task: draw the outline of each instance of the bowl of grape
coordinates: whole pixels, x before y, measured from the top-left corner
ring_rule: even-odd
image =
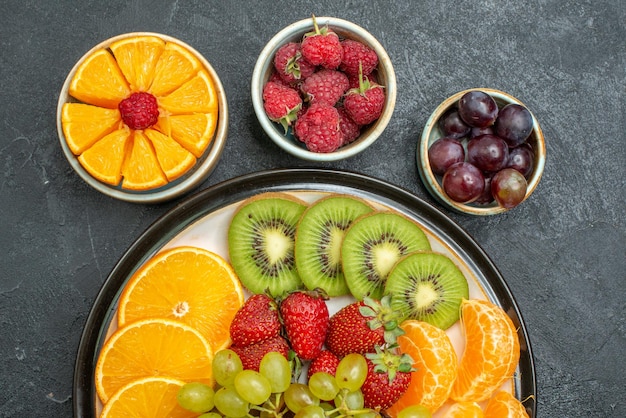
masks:
[[[536,188],[541,178],[545,163],[545,143],[541,128],[535,117],[525,105],[512,96],[501,91],[487,88],[479,88],[461,91],[444,100],[430,116],[424,128],[417,148],[417,161],[420,177],[430,194],[446,207],[461,213],[482,216],[504,213],[516,207],[528,198]]]

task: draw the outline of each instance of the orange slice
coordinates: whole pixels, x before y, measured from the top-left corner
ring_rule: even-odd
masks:
[[[479,404],[475,402],[458,402],[453,404],[452,404],[450,408],[446,411],[442,418],[483,418],[484,414]]]
[[[137,417],[148,418],[191,418],[199,415],[184,409],[177,404],[177,393],[186,382],[177,379],[166,377],[148,377],[133,381],[116,392],[106,404],[99,418]]]
[[[136,92],[147,92],[152,82],[154,77],[156,65],[165,47],[165,41],[160,38],[153,36],[138,36],[120,40],[111,44],[110,48],[122,72],[129,84],[131,91]]]
[[[114,131],[97,142],[78,157],[80,163],[90,175],[102,182],[112,185],[118,185],[122,177],[122,167],[131,131],[126,128]]]
[[[125,161],[122,167],[122,174],[123,176],[122,187],[133,190],[143,190],[156,188],[167,184],[167,178],[161,169],[153,147],[147,138],[143,135],[135,131],[132,148]]]
[[[193,78],[186,82],[166,96],[158,97],[159,105],[168,112],[172,114],[204,113],[217,112],[218,105],[216,87],[207,71],[201,70]]]
[[[175,43],[167,42],[162,53],[157,62],[154,73],[154,77],[149,92],[157,97],[168,94],[193,77],[203,65],[195,55],[185,48]]]
[[[484,414],[484,418],[530,418],[522,403],[509,392],[505,391],[499,391],[489,400],[485,409]]]
[[[120,101],[129,96],[131,92],[129,86],[114,58],[108,50],[101,49],[88,56],[85,60],[78,68],[70,83],[69,90],[69,94],[80,101],[90,104],[111,109],[116,109]]]
[[[201,157],[213,138],[217,123],[217,111],[210,113],[199,113],[175,115],[168,115],[160,117],[157,123],[154,127],[164,134],[170,136],[197,157]]]
[[[204,337],[195,329],[181,322],[167,319],[148,319],[134,322],[117,330],[102,347],[96,366],[95,375],[96,391],[102,402],[107,403],[110,397],[123,387],[133,381],[144,377],[159,376],[173,377],[185,381],[195,381],[213,384],[211,362],[214,355],[211,347]]]
[[[146,129],[143,133],[151,141],[156,153],[157,158],[162,169],[167,178],[170,182],[181,176],[189,170],[196,162],[196,157],[190,152],[181,146],[179,143],[157,131],[152,129]],[[142,133],[136,132],[136,136]]]
[[[423,321],[407,320],[400,326],[406,333],[398,337],[398,343],[402,352],[407,353],[413,358],[415,370],[412,374],[410,384],[405,394],[386,412],[393,417],[397,416],[402,409],[410,405],[420,404],[427,408],[433,413],[439,409],[448,398],[457,375],[458,359],[450,339],[444,330]]]
[[[120,326],[143,318],[156,317],[175,319],[184,322],[200,331],[216,352],[230,344],[229,327],[235,314],[243,304],[244,298],[242,287],[230,264],[217,254],[200,248],[184,246],[174,248],[160,253],[151,259],[135,273],[126,286],[120,299],[118,310],[118,322]]]
[[[80,154],[90,147],[97,141],[119,127],[121,123],[121,116],[118,109],[109,109],[91,105],[78,103],[65,103],[62,108],[62,127],[66,142],[71,151],[76,155]]]
[[[472,401],[479,402],[487,399],[506,381],[512,378],[520,357],[520,348],[519,339],[514,324],[503,309],[489,301],[473,299],[463,301],[461,305],[461,320],[465,337],[465,347],[459,367],[458,376],[453,386],[451,398],[457,401]]]

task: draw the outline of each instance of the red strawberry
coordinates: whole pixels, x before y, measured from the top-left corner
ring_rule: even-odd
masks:
[[[152,94],[144,92],[138,92],[121,101],[118,106],[122,118],[125,124],[130,128],[136,130],[143,130],[155,124],[158,120],[159,113],[157,101],[155,97]]]
[[[253,344],[278,336],[281,330],[281,326],[277,304],[271,297],[265,294],[256,294],[248,298],[244,304],[235,315],[230,326],[230,334],[233,345],[242,347]]]
[[[325,103],[333,106],[338,102],[349,87],[348,77],[343,73],[339,71],[323,69],[318,71],[306,79],[300,87],[306,98],[311,103]]]
[[[286,133],[288,128],[296,118],[302,106],[302,100],[298,92],[294,89],[288,86],[274,82],[269,82],[265,84],[263,91],[264,109],[270,120],[280,123],[284,128]]]
[[[347,39],[341,42],[344,52],[344,56],[339,68],[348,75],[359,75],[359,64],[362,68],[362,74],[365,76],[370,74],[375,69],[378,64],[378,57],[375,51],[368,46],[356,40]]]
[[[348,114],[354,122],[360,125],[366,125],[378,119],[382,113],[385,102],[385,94],[382,86],[376,83],[372,83],[366,78],[360,77],[359,87],[354,89],[350,89],[346,94],[344,98],[344,106]]]
[[[317,357],[321,352],[325,340],[328,327],[329,315],[328,309],[324,300],[318,292],[312,291],[296,291],[288,295],[280,304],[280,311],[282,318],[285,331],[292,348],[299,357],[304,360],[311,360]]]
[[[339,119],[339,124],[343,137],[343,141],[342,145],[346,145],[352,142],[359,137],[360,133],[360,126],[355,123],[348,115],[342,105],[341,107],[338,107]]]
[[[274,57],[274,67],[282,79],[287,83],[292,84],[305,79],[314,73],[316,69],[316,66],[307,61],[302,55],[300,43],[290,42],[280,47],[277,51]]]
[[[384,296],[380,302],[367,297],[362,301],[352,303],[342,308],[330,318],[326,342],[327,348],[337,356],[342,357],[350,353],[370,353],[375,351],[375,347],[384,344],[395,344],[399,335],[404,333],[398,325],[398,314],[392,310],[389,304],[390,300],[389,296]]]
[[[314,373],[319,372],[325,372],[330,374],[334,376],[340,359],[331,352],[327,350],[322,350],[320,354],[310,363],[309,368],[307,373],[307,377],[310,378]]]
[[[230,348],[238,354],[242,362],[244,370],[246,369],[258,371],[260,363],[265,354],[272,352],[279,352],[289,359],[289,346],[286,340],[280,336],[276,336],[257,343],[244,346],[231,346]]]
[[[294,132],[296,137],[305,144],[310,151],[327,153],[334,151],[342,145],[343,141],[343,135],[339,126],[339,114],[336,108],[327,104],[321,103],[313,103],[303,115],[296,120]]]
[[[319,65],[328,69],[337,69],[343,60],[343,48],[339,39],[338,35],[327,27],[320,29],[317,24],[315,17],[313,17],[313,21],[315,30],[304,35],[301,45],[302,54],[308,61],[314,65]]]
[[[378,410],[383,410],[393,405],[406,391],[411,381],[411,374],[413,361],[410,356],[406,354],[402,354],[388,350],[383,351],[378,346],[375,353],[366,354],[366,361],[368,365],[368,373],[365,381],[361,388],[363,394],[365,407]]]

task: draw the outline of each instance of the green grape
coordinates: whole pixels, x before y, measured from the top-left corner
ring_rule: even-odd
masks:
[[[268,379],[271,385],[271,389],[272,393],[282,393],[288,388],[291,382],[291,368],[287,359],[280,352],[268,352],[263,358],[260,363],[259,372]]]
[[[359,388],[358,390],[352,392],[345,390],[341,390],[335,399],[335,405],[343,410],[349,410],[362,409],[364,406],[364,397],[362,392]]]
[[[235,377],[243,368],[242,362],[237,353],[229,349],[224,349],[217,352],[214,357],[212,364],[213,375],[216,381],[220,386],[227,387],[233,386]]]
[[[243,370],[235,376],[234,387],[238,394],[245,400],[254,405],[259,405],[268,400],[272,392],[271,389],[271,385],[268,379],[255,370]]]
[[[312,405],[319,405],[319,400],[310,390],[307,385],[300,383],[292,383],[285,392],[284,395],[285,402],[289,410],[296,413],[305,406]]]
[[[377,412],[373,410],[370,410],[372,411],[360,413],[358,416],[360,418],[379,418],[381,417],[380,413]]]
[[[397,414],[397,418],[432,418],[432,415],[429,409],[422,405],[413,405],[405,408]]]
[[[336,381],[339,387],[348,389],[350,391],[357,391],[363,384],[367,376],[368,369],[366,361],[363,355],[355,353],[351,353],[342,358],[337,367],[335,374]]]
[[[192,412],[200,413],[210,411],[214,406],[214,391],[212,387],[206,384],[198,382],[190,382],[192,383],[187,383],[180,388],[177,394],[177,401],[181,407]]]
[[[246,416],[250,409],[250,403],[241,398],[234,387],[221,387],[215,394],[214,400],[215,406],[219,412],[226,416],[234,418],[241,418]]]
[[[282,393],[278,393],[272,395],[262,406],[259,416],[261,418],[278,418],[282,417],[285,407],[284,397]]]
[[[223,416],[216,412],[207,412],[209,413],[205,413],[198,416],[197,418],[223,418],[221,417]]]
[[[323,408],[317,405],[309,405],[302,408],[295,414],[294,418],[325,418],[325,412]]]
[[[315,372],[309,380],[308,385],[312,393],[320,399],[326,401],[333,400],[338,393],[340,388],[337,384],[336,380],[333,376],[328,373],[324,372]]]

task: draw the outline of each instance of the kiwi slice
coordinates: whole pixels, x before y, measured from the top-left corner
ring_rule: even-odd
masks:
[[[398,213],[390,211],[377,211],[362,216],[355,220],[345,235],[341,249],[342,266],[347,284],[353,296],[359,300],[366,296],[376,299],[380,299],[383,293],[387,276],[397,261],[404,256],[414,251],[431,249],[428,238],[418,224]]]
[[[445,330],[455,323],[460,318],[460,306],[463,299],[469,298],[469,292],[468,283],[463,273],[453,261],[445,255],[432,252],[416,252],[408,255],[399,261],[389,274],[385,288],[385,293],[391,296],[391,306],[393,310],[401,312],[405,318],[424,321]]]
[[[302,214],[308,206],[306,202],[288,194],[280,192],[266,192],[254,196],[242,202],[233,217],[228,229],[228,250],[231,263],[243,285],[252,293],[261,293],[268,292],[271,296],[278,297],[289,291],[301,288],[302,284],[295,265],[294,248],[296,226]]]
[[[346,195],[332,194],[315,202],[304,212],[297,226],[295,242],[295,257],[297,270],[305,286],[309,289],[322,288],[328,296],[336,296],[349,294],[349,289],[346,283],[341,265],[341,245],[346,231],[355,219],[374,210],[372,206],[362,199]]]

